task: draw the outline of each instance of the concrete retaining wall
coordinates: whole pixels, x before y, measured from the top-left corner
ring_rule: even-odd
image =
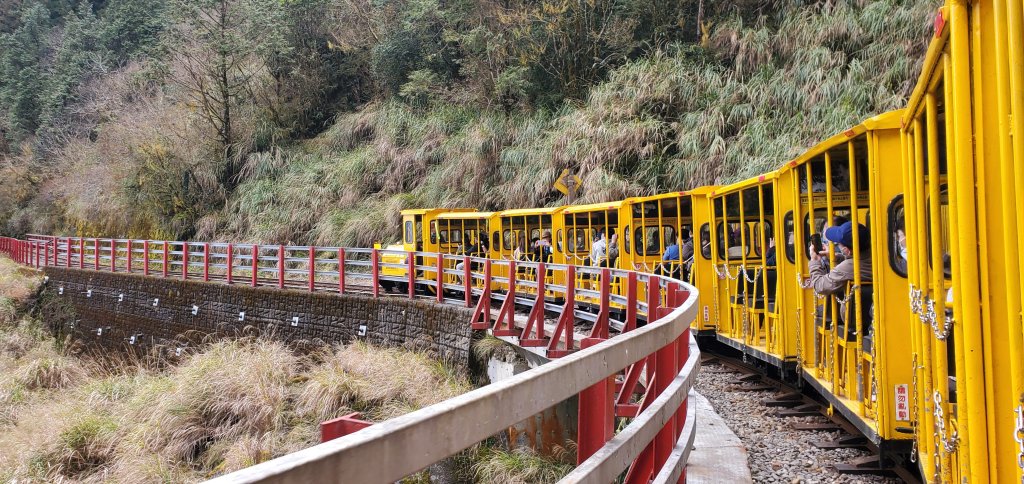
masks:
[[[469,363],[471,335],[469,309],[399,298],[374,299],[369,297],[262,288],[104,272],[48,267],[44,271],[48,278],[42,315],[60,331],[69,331],[84,342],[105,345],[165,346],[169,350],[189,345],[211,334],[229,336],[247,334],[270,335],[284,341],[334,344],[362,340],[377,346],[400,346],[425,350],[435,356],[463,366]]]

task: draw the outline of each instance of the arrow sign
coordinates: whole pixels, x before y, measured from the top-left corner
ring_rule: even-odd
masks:
[[[554,188],[565,195],[574,195],[580,188],[582,183],[582,179],[575,175],[570,173],[568,169],[564,169],[554,184]]]

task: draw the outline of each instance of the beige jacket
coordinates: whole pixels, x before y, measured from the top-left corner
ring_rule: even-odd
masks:
[[[810,271],[810,286],[819,294],[827,295],[838,294],[840,298],[845,296],[847,284],[854,282],[854,258],[848,258],[840,263],[828,273],[822,264],[811,264]],[[872,278],[872,261],[870,255],[860,256],[861,262],[860,273],[862,282],[870,282]]]

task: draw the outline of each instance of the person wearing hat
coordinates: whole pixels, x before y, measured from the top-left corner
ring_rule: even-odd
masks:
[[[825,240],[836,245],[843,258],[833,269],[827,270],[827,261],[821,254],[814,250],[813,245],[809,247],[810,261],[809,267],[810,275],[806,283],[806,287],[814,289],[816,293],[826,295],[836,294],[844,291],[849,283],[854,282],[855,259],[853,255],[853,243],[854,231],[852,222],[846,222],[839,226],[826,228],[823,235]],[[872,265],[869,230],[863,224],[857,224],[858,245],[860,252],[857,258],[862,282],[872,281]]]

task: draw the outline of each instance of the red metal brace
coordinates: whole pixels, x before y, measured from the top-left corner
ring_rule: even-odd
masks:
[[[471,319],[471,329],[476,330],[485,330],[490,327],[491,307],[492,261],[488,258],[484,263],[484,284],[483,291],[478,301]]]
[[[502,304],[491,333],[495,336],[510,336],[521,337],[521,331],[515,327],[515,319],[516,279],[516,260],[508,260],[509,282],[506,297]]]
[[[357,412],[320,423],[321,437],[321,443],[336,439],[361,430],[372,425],[372,422],[361,420],[362,414]]]
[[[600,291],[600,308],[598,316],[589,336],[586,340],[594,340],[593,343],[599,342],[608,339],[610,335],[610,269],[604,267],[601,272]]]
[[[575,283],[576,267],[573,265],[568,265],[566,269],[566,284],[565,301],[563,309],[560,315],[546,352],[549,358],[559,358],[567,355],[575,351],[573,337],[574,333],[575,315]],[[558,348],[560,340],[564,340],[564,348],[560,349]]]
[[[545,279],[546,271],[544,262],[539,262],[537,270],[537,295],[530,313],[521,339],[519,345],[523,347],[542,347],[548,345],[548,339],[545,335],[545,330],[544,326],[545,318]]]

